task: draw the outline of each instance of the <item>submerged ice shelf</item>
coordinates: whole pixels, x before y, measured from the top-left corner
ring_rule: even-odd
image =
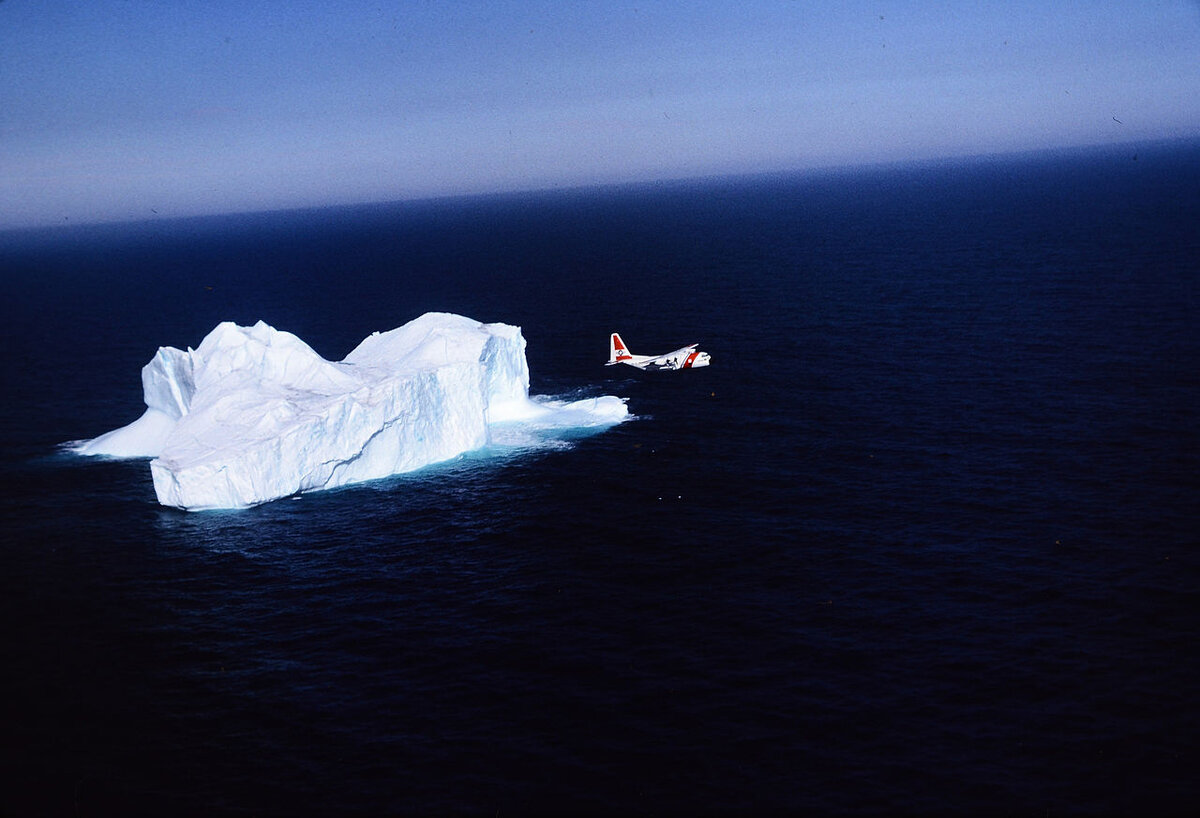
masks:
[[[146,410],[135,422],[75,446],[79,454],[148,458],[159,503],[189,510],[246,507],[298,493],[336,487],[418,469],[490,445],[494,429],[525,423],[541,428],[603,427],[621,422],[629,415],[623,399],[612,396],[569,402],[530,399],[526,343],[518,327],[500,323],[485,324],[454,314],[428,313],[394,330],[370,335],[339,363],[323,359],[298,337],[265,324],[243,327],[230,322],[219,324],[194,351],[163,346],[141,372]]]

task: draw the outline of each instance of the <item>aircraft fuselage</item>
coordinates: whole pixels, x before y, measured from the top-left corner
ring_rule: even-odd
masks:
[[[610,357],[606,365],[621,363],[645,370],[675,370],[696,368],[710,365],[711,359],[709,353],[698,350],[696,343],[660,356],[642,355],[634,355],[628,349],[618,333],[611,333],[610,338]]]

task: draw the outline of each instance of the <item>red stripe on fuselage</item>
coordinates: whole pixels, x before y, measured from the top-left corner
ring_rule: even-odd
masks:
[[[683,368],[691,368],[694,360],[700,352],[696,351],[691,352],[683,364]]]

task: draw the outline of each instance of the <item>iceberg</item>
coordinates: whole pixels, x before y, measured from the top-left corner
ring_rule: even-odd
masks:
[[[487,324],[449,313],[428,313],[394,330],[372,333],[340,362],[326,361],[298,337],[260,322],[249,328],[225,321],[208,334],[196,350],[161,347],[141,373],[146,412],[131,424],[72,446],[79,454],[148,459],[159,503],[188,510],[243,508],[303,492],[332,488],[411,471],[489,446],[495,434],[524,423],[531,428],[604,428],[629,417],[624,398],[609,396],[567,402],[530,397],[526,342],[519,327],[498,323]]]

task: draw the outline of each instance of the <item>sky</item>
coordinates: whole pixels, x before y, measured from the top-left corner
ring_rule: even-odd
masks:
[[[168,0],[0,0],[0,228],[156,218],[839,166],[1121,142],[1200,136],[1200,0],[739,0],[735,2],[512,2]]]

